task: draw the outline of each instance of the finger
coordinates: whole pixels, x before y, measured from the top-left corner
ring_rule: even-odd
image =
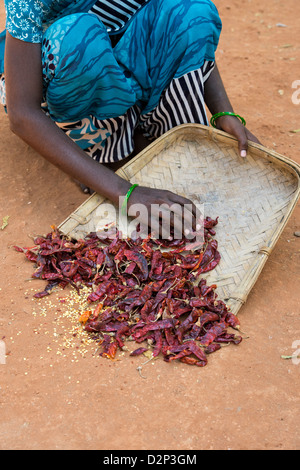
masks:
[[[187,200],[189,203],[182,205],[177,202],[172,203],[169,207],[171,214],[171,225],[176,228],[176,221],[182,225],[183,224],[182,233],[188,232],[189,233],[195,229],[196,225],[196,219],[194,213],[194,208],[191,202]]]
[[[189,204],[185,204],[184,207],[184,219],[186,222],[185,227],[186,225],[189,230],[190,231],[195,231],[193,232],[200,230],[203,225],[203,206],[199,204],[196,204],[189,200]],[[191,220],[191,216],[192,214],[192,218]]]
[[[244,158],[247,156],[248,144],[248,140],[246,134],[246,133],[243,129],[243,132],[239,133],[238,137],[237,135],[238,140],[238,144],[240,155],[240,156]]]
[[[182,206],[186,206],[186,209],[191,211],[194,217],[196,217],[197,213],[197,208],[195,204],[189,199],[179,195],[172,193],[170,197],[173,202]]]
[[[197,205],[190,200],[184,197],[172,193],[172,200],[174,200],[175,204],[179,204],[181,207],[181,214],[183,210],[183,217],[186,222],[185,224],[185,228],[190,229],[194,231],[197,230],[197,226],[201,224],[202,217],[201,216],[202,214]]]
[[[241,157],[245,158],[247,154],[248,146],[248,141],[245,127],[238,120],[234,118],[234,119],[235,120],[230,123],[230,129],[226,127],[225,126],[225,130],[235,137],[238,141],[238,146],[239,152]]]
[[[87,186],[85,184],[79,183],[78,183],[80,187],[82,192],[85,194],[92,194],[92,190]]]
[[[195,217],[191,208],[192,205],[190,200],[190,203],[182,206],[177,203],[170,206],[171,216],[171,225],[175,228],[180,226],[180,238],[183,235],[188,238],[195,236],[195,233],[200,232],[203,227],[203,215],[201,210],[196,206],[196,217]],[[176,234],[175,233],[175,238],[179,238]]]
[[[161,217],[157,218],[158,217],[151,216],[149,219],[149,227],[151,235],[154,238],[169,240],[172,238],[171,235],[171,229],[170,224]]]
[[[262,144],[255,135],[253,135],[250,131],[246,130],[247,136],[249,141],[262,145]]]
[[[170,209],[174,214],[174,226],[176,229],[176,221],[180,220],[180,225],[181,223],[180,229],[183,235],[188,235],[196,230],[197,222],[198,219],[195,216],[195,212],[197,213],[197,208],[195,209],[190,200],[188,204],[181,205],[177,203],[173,203]],[[179,238],[176,235],[175,238]]]
[[[83,192],[83,193],[87,194],[91,194],[91,192],[90,188],[83,184],[80,184],[81,189]]]
[[[84,192],[86,194],[91,194],[92,192],[89,187],[88,187],[84,184],[75,179],[74,178],[74,182],[79,186],[83,193]]]
[[[182,238],[183,232],[183,214],[181,210],[180,213],[176,213],[170,209],[169,205],[165,203],[165,204],[155,207],[151,211],[151,215],[156,223],[159,219],[162,237],[166,239],[170,238],[172,232],[174,232],[174,238]]]

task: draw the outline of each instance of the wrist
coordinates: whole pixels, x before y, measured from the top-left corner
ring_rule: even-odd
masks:
[[[228,117],[237,119],[245,126],[246,126],[246,122],[244,118],[241,116],[233,112],[226,111],[222,111],[213,115],[211,118],[210,123],[212,127],[217,128],[217,124],[216,126],[217,121],[221,121],[227,119],[228,119]]]
[[[122,203],[121,210],[122,216],[126,216],[127,215],[128,207],[128,203],[132,193],[139,185],[137,184],[132,184],[129,188],[124,198]]]
[[[124,198],[132,185],[130,182],[120,177],[116,177],[118,178],[115,185],[113,185],[113,189],[112,193],[109,197],[109,198],[115,206],[119,206],[119,204],[120,198]]]

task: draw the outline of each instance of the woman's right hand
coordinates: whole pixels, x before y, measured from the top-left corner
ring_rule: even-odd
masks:
[[[127,207],[127,212],[130,217],[134,217],[142,226],[150,228],[150,233],[165,239],[169,238],[171,234],[177,239],[186,236],[199,229],[200,219],[200,212],[196,205],[187,198],[178,195],[168,190],[155,189],[147,187],[138,186],[133,191],[129,199]]]

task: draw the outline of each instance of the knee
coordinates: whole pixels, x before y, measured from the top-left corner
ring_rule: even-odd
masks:
[[[55,21],[46,31],[44,35],[44,40],[56,40],[62,42],[67,35],[72,36],[72,39],[76,39],[76,42],[80,41],[88,32],[94,31],[106,33],[106,29],[100,19],[95,15],[91,13],[76,13],[61,18]]]
[[[216,47],[218,43],[220,34],[222,29],[222,23],[217,8],[211,0],[157,0],[161,5],[162,16],[166,17],[170,23],[170,27],[178,36],[185,37],[188,43],[205,39],[207,42],[211,42]]]
[[[214,5],[211,0],[152,0],[154,4],[160,8],[164,11],[168,11],[171,9],[178,8],[182,8],[186,9],[191,8],[195,5],[197,5],[198,10],[204,8],[209,8]]]
[[[157,9],[157,13],[168,16],[169,17],[173,15],[179,15],[183,20],[185,19],[190,21],[200,19],[220,24],[221,22],[217,8],[211,0],[153,0],[155,4]]]
[[[109,38],[105,27],[101,21],[96,15],[88,13],[78,13],[61,18],[54,22],[46,31],[43,37],[42,46],[42,55],[43,77],[46,82],[50,80],[60,72],[80,60],[83,55],[92,56],[109,43]]]

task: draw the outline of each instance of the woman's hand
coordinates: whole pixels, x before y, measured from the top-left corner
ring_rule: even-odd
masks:
[[[127,208],[127,212],[129,216],[137,218],[142,227],[149,227],[151,233],[166,239],[173,233],[174,238],[178,239],[185,235],[187,236],[196,230],[201,228],[196,226],[200,224],[200,212],[192,201],[184,197],[177,195],[170,191],[166,190],[155,189],[139,186],[134,190],[129,199]]]
[[[242,157],[246,157],[248,148],[248,140],[256,143],[260,144],[259,140],[245,127],[239,119],[233,116],[221,116],[216,120],[216,124],[217,128],[237,138],[239,147],[240,154]]]
[[[228,97],[222,80],[216,63],[215,66],[210,76],[205,83],[205,101],[212,115],[222,112],[234,112],[232,106]],[[259,140],[246,128],[244,126],[239,119],[233,116],[221,116],[216,121],[217,128],[237,138],[239,146],[240,155],[244,157],[246,156],[248,147],[248,140],[260,144]]]

